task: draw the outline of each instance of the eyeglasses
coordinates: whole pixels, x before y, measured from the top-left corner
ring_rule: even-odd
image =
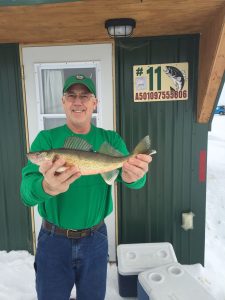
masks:
[[[81,93],[83,94],[69,93],[64,93],[64,97],[65,96],[67,101],[72,103],[76,101],[77,98],[79,98],[83,103],[88,102],[93,95],[94,94],[85,94]]]

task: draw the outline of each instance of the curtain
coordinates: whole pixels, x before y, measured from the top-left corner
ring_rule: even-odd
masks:
[[[43,97],[42,114],[57,114],[64,113],[62,106],[62,99],[64,79],[64,74],[63,70],[43,70],[42,72],[43,88]]]

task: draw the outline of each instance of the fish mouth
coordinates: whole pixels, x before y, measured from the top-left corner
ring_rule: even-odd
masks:
[[[27,153],[26,156],[30,159],[39,159],[39,156],[35,154]]]

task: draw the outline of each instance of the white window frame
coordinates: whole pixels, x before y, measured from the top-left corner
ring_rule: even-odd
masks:
[[[49,114],[45,114],[41,112],[41,108],[44,107],[43,90],[41,71],[46,69],[48,70],[52,70],[56,69],[60,70],[69,69],[78,69],[93,68],[97,71],[95,72],[96,76],[96,95],[97,99],[101,99],[101,67],[99,61],[89,61],[85,62],[73,62],[51,63],[34,63],[35,77],[36,98],[37,106],[38,120],[38,124],[39,130],[44,130],[44,118],[58,118],[58,119],[67,117],[64,113],[60,114],[54,114],[56,113]],[[102,127],[102,116],[101,101],[98,100],[97,112],[92,115],[96,120],[96,127]]]

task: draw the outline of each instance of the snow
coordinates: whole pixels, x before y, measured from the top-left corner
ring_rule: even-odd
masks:
[[[215,116],[212,125],[212,129],[209,133],[208,154],[207,191],[206,228],[205,269],[199,263],[191,266],[185,266],[186,270],[190,272],[194,277],[202,283],[209,292],[214,296],[216,300],[225,300],[225,233],[225,166],[225,116]],[[34,257],[26,251],[12,251],[8,253],[5,251],[0,251],[0,300],[37,300],[35,289],[35,276],[33,267]],[[107,291],[106,300],[117,299],[115,300],[126,299],[119,296],[118,290],[117,273],[117,269],[115,264],[108,264]],[[71,296],[75,296],[75,291],[74,289]],[[136,298],[128,298],[132,300]]]
[[[207,181],[207,196],[206,219],[206,235],[205,258],[205,267],[213,276],[218,285],[218,287],[221,291],[218,296],[218,300],[225,300],[225,259],[224,261],[225,253],[225,179],[225,116],[214,115],[211,132],[209,132],[208,148]]]
[[[225,84],[224,84],[222,89],[218,103],[218,105],[225,105]]]

